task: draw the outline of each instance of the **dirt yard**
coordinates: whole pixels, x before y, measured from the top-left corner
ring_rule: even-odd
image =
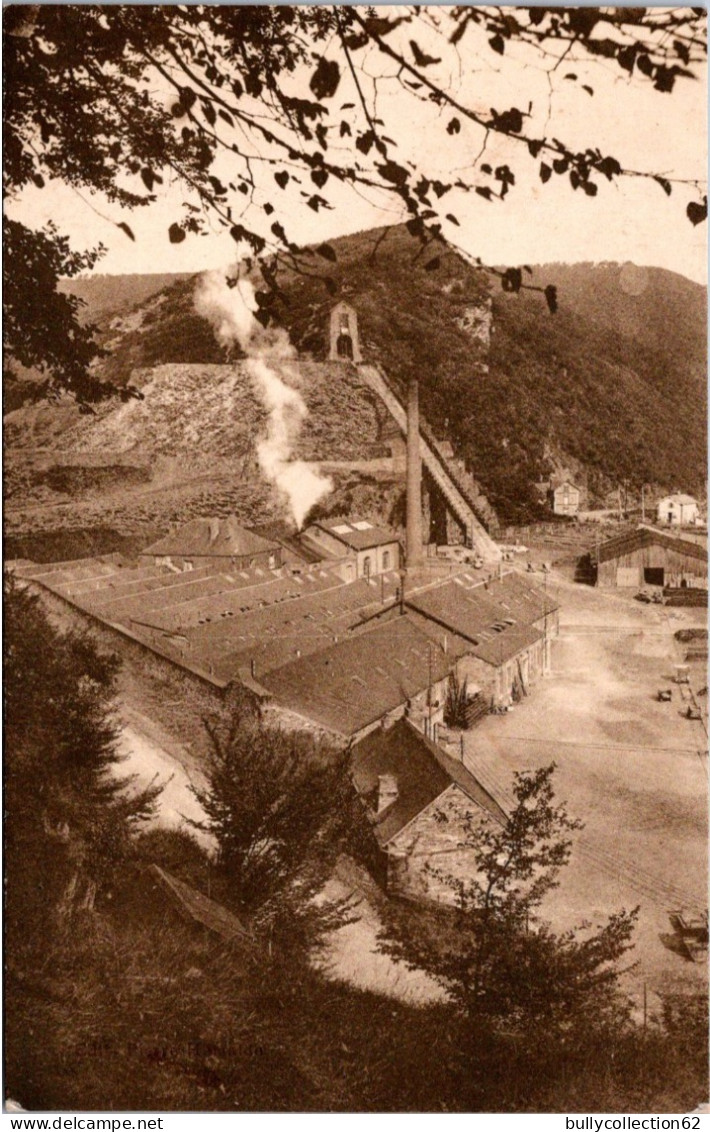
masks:
[[[684,656],[673,635],[678,628],[704,625],[704,611],[640,605],[630,597],[579,586],[552,575],[547,586],[561,603],[560,635],[553,645],[552,673],[534,689],[532,696],[503,717],[489,717],[465,738],[465,762],[505,802],[510,801],[513,772],[556,762],[556,797],[567,802],[570,813],[584,821],[585,829],[575,836],[573,854],[559,886],[549,897],[542,913],[559,929],[603,921],[613,910],[641,905],[634,951],[637,967],[626,977],[627,990],[641,1003],[645,983],[651,1008],[658,990],[699,991],[707,984],[705,965],[693,963],[677,951],[667,911],[674,908],[703,909],[707,907],[707,738],[704,723],[683,718],[688,692],[672,682],[674,667]],[[672,688],[672,702],[658,702],[655,695],[659,688]],[[690,678],[707,683],[700,667]]]

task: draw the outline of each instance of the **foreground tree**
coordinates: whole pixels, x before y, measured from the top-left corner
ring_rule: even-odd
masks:
[[[7,888],[6,920],[11,940],[42,946],[32,934],[51,929],[59,912],[70,914],[78,907],[91,908],[100,889],[113,883],[131,848],[132,835],[152,815],[159,788],[136,789],[133,780],[117,773],[120,759],[116,749],[117,727],[111,709],[118,658],[99,652],[89,636],[58,632],[48,619],[38,599],[7,574],[4,584],[4,622],[3,657],[5,726],[5,837]]]
[[[583,106],[595,93],[586,70],[597,62],[668,97],[678,81],[697,77],[705,59],[705,15],[700,9],[406,8],[309,7],[44,5],[9,9],[5,19],[5,190],[11,199],[30,186],[41,190],[53,179],[102,196],[110,208],[136,209],[155,202],[157,188],[169,179],[183,188],[187,196],[165,234],[175,244],[217,222],[242,248],[277,257],[262,264],[261,316],[267,322],[279,300],[277,269],[280,260],[329,281],[324,265],[334,256],[328,244],[306,257],[288,233],[288,214],[300,205],[319,213],[344,198],[341,189],[382,193],[425,246],[454,238],[460,223],[454,202],[474,193],[494,207],[514,190],[518,178],[512,161],[532,162],[542,184],[563,176],[573,191],[594,198],[605,183],[638,178],[654,181],[663,195],[679,190],[690,223],[698,224],[706,217],[706,197],[699,181],[677,183],[663,168],[634,169],[596,145],[548,135],[549,97],[557,82],[578,85]],[[66,335],[90,350],[74,311],[62,311],[50,350],[30,317],[19,335],[15,317],[6,325],[6,344],[24,363],[43,366],[55,383],[88,402],[106,391],[87,375],[76,374]],[[27,260],[39,268],[54,260],[69,275],[81,268],[81,259],[62,254],[59,233],[7,225],[4,236],[14,262],[27,244],[37,244]],[[462,52],[468,67],[502,68],[512,54],[515,74],[508,103],[485,109],[460,79]],[[456,173],[442,180],[397,124],[416,117],[437,144],[449,147]],[[32,273],[8,273],[5,284],[11,311],[37,310],[38,295]],[[537,107],[518,81],[527,65],[545,71],[550,85]],[[521,267],[499,271],[506,291],[532,285]],[[127,239],[135,238],[128,222],[115,219]],[[554,286],[544,290],[551,310],[557,305]],[[385,101],[384,89],[398,91],[400,102]],[[435,271],[436,253],[426,263]]]
[[[477,1025],[486,1024],[518,1032],[543,1026],[549,1033],[566,1031],[578,1024],[598,1024],[624,1011],[615,994],[620,972],[618,962],[629,949],[638,909],[612,915],[606,924],[592,931],[587,928],[556,935],[538,916],[544,897],[558,884],[559,873],[569,860],[572,845],[569,835],[581,827],[581,822],[570,818],[564,805],[554,804],[553,764],[534,772],[516,773],[514,788],[515,805],[505,826],[480,821],[478,814],[469,814],[461,846],[474,850],[480,871],[469,881],[438,872],[456,894],[457,910],[453,917],[424,914],[411,927],[408,916],[395,915],[382,936],[382,950],[414,967],[423,969],[444,983],[461,1014]]]
[[[264,724],[256,707],[245,702],[234,714],[226,730],[206,723],[213,746],[205,788],[193,788],[207,820],[191,824],[215,837],[217,845],[217,868],[226,897],[262,938],[284,946],[292,956],[299,949],[304,956],[321,947],[328,933],[343,923],[348,914],[348,902],[320,898],[340,852],[349,852],[360,858],[367,853],[372,836],[348,774],[348,756],[303,733],[289,732]]]

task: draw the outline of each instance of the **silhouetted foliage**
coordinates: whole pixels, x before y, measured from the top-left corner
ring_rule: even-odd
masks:
[[[594,198],[602,183],[641,177],[656,181],[667,196],[675,186],[667,175],[625,168],[615,156],[539,133],[527,105],[479,108],[455,92],[448,78],[464,45],[479,58],[500,62],[510,44],[551,69],[568,53],[609,66],[667,95],[680,78],[693,78],[706,53],[702,10],[592,9],[581,18],[577,9],[520,8],[513,13],[493,8],[401,9],[394,15],[355,7],[143,6],[15,6],[4,22],[5,116],[3,184],[11,197],[30,184],[41,189],[49,178],[59,178],[76,188],[104,194],[111,204],[134,210],[155,200],[155,187],[172,177],[201,202],[185,201],[180,215],[167,226],[166,239],[177,244],[216,221],[255,255],[273,251],[334,287],[317,263],[303,261],[277,212],[283,199],[317,212],[334,207],[329,199],[333,185],[374,187],[391,195],[422,245],[436,244],[425,268],[437,271],[444,224],[460,225],[445,197],[454,190],[501,202],[516,188],[516,172],[508,163],[488,164],[485,144],[502,136],[523,161],[535,163],[542,183],[563,176],[574,190]],[[445,183],[408,159],[398,145],[397,130],[377,115],[377,82],[395,82],[415,108],[433,105],[441,111],[434,125],[476,158]],[[92,348],[73,311],[65,309],[48,342],[31,324],[20,335],[14,318],[8,326],[8,345],[35,364],[44,361],[56,384],[88,402],[100,392],[71,365],[67,338],[77,338],[88,361]],[[14,262],[25,248],[28,263],[79,271],[81,259],[67,257],[59,236],[16,226],[6,234]],[[531,287],[543,292],[550,311],[556,308],[556,291],[524,279],[524,267],[495,269],[509,292]],[[8,305],[18,313],[30,299],[32,272],[6,278]],[[693,225],[703,221],[707,205],[699,184],[692,184],[685,214]],[[268,291],[279,287],[268,263],[262,273]],[[124,219],[114,221],[128,240],[136,237]],[[594,87],[582,83],[586,99]]]
[[[324,935],[347,918],[347,901],[322,899],[321,895],[339,853],[346,851],[362,857],[372,836],[348,773],[349,754],[339,752],[303,733],[265,725],[257,709],[245,705],[235,713],[227,729],[206,723],[212,744],[206,787],[192,788],[207,818],[190,824],[212,835],[218,844],[216,865],[231,904],[253,927],[256,934],[277,941],[292,955],[300,948],[307,955],[322,944]]]

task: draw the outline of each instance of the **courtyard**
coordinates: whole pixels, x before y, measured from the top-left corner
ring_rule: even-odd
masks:
[[[552,645],[552,672],[506,716],[488,716],[476,729],[465,734],[464,762],[504,805],[511,805],[513,773],[556,762],[556,795],[585,826],[574,838],[571,860],[541,911],[557,930],[603,921],[615,910],[640,906],[632,969],[626,977],[626,989],[641,1003],[645,987],[651,1009],[655,991],[700,992],[706,984],[705,964],[694,964],[678,949],[669,918],[670,909],[702,910],[707,907],[707,744],[705,716],[699,721],[685,718],[689,692],[673,682],[674,666],[685,657],[673,634],[680,628],[705,625],[705,611],[641,605],[628,596],[575,585],[553,574],[548,583],[560,602],[560,635]],[[695,695],[705,683],[704,667],[690,671]],[[656,700],[659,688],[672,688],[670,703]]]

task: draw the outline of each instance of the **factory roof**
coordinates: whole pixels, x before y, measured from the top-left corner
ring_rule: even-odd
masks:
[[[226,518],[197,518],[187,523],[178,530],[166,536],[142,552],[143,555],[159,556],[182,555],[225,557],[242,557],[267,553],[278,548],[278,544],[268,540],[240,526],[232,515]]]
[[[679,537],[645,525],[641,525],[635,529],[608,540],[600,545],[596,552],[591,551],[591,560],[600,563],[615,559],[654,545],[688,557],[692,557],[707,563],[707,552],[704,547],[691,539]]]
[[[373,830],[380,846],[384,847],[419,814],[453,784],[457,784],[473,802],[498,822],[505,823],[506,815],[498,804],[461,762],[450,757],[406,720],[402,719],[386,730],[373,731],[352,747],[352,776],[358,793],[371,810],[376,810],[380,778],[388,775],[396,781],[397,797],[381,814],[373,815]]]
[[[542,590],[533,586],[519,575],[512,573],[483,584],[467,585],[463,576],[409,597],[405,604],[422,616],[468,642],[468,652],[491,664],[500,665],[541,639],[542,633],[532,624],[555,611],[557,604]]]
[[[455,659],[419,630],[406,615],[372,629],[361,632],[325,649],[297,659],[259,678],[262,683],[282,705],[344,736],[353,736],[448,674]]]
[[[389,529],[378,526],[366,519],[350,518],[329,518],[316,521],[313,526],[326,532],[354,550],[364,550],[398,541],[396,533]],[[313,532],[316,539],[318,532]]]

